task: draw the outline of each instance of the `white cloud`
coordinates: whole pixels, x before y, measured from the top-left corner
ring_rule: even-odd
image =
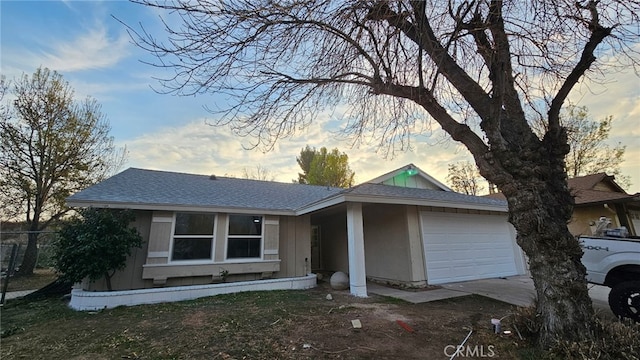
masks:
[[[130,153],[130,166],[153,169],[208,174],[240,176],[243,168],[252,169],[258,164],[274,173],[279,181],[289,181],[294,178],[295,173],[290,175],[285,173],[292,169],[286,151],[275,151],[267,153],[243,149],[242,139],[233,135],[229,129],[222,127],[212,127],[203,120],[189,123],[183,126],[162,128],[130,140],[122,141],[127,147]],[[295,154],[292,161],[295,165]]]
[[[583,85],[576,89],[571,99],[578,105],[588,107],[590,114],[594,120],[599,120],[609,115],[613,116],[612,128],[608,142],[612,145],[620,143],[627,147],[621,168],[622,174],[631,177],[632,185],[628,192],[633,193],[640,192],[640,140],[640,128],[639,124],[640,116],[640,88],[638,84],[640,80],[630,67],[625,71],[610,74],[606,83],[601,84],[591,83],[587,85]]]
[[[33,43],[28,43],[23,46],[12,45],[3,47],[2,56],[2,70],[4,74],[10,77],[19,75],[23,72],[30,73],[35,69],[41,66],[64,73],[86,70],[102,69],[115,67],[122,60],[129,56],[133,47],[126,32],[120,31],[116,34],[110,33],[104,24],[99,21],[88,27],[82,27],[73,34],[81,34],[73,38],[65,38],[58,35],[49,34],[41,36]]]
[[[296,161],[301,149],[308,145],[318,148],[324,146],[330,149],[337,148],[348,154],[350,167],[356,172],[356,182],[366,181],[407,164],[413,163],[439,180],[444,182],[448,163],[470,159],[467,153],[459,150],[454,143],[435,145],[415,144],[413,151],[397,152],[393,159],[386,159],[371,146],[363,146],[351,149],[349,141],[336,139],[336,135],[323,129],[324,120],[319,121],[297,136],[279,141],[272,151],[264,153],[258,150],[248,150],[244,148],[250,143],[250,139],[246,139],[236,136],[227,127],[213,127],[200,120],[181,126],[162,128],[141,136],[121,141],[121,145],[126,145],[130,153],[128,166],[160,170],[205,174],[241,176],[243,169],[253,170],[258,165],[270,172],[277,181],[288,182],[296,178],[300,170]]]
[[[109,68],[115,65],[128,55],[130,46],[128,37],[124,32],[115,37],[109,35],[106,28],[99,24],[76,38],[69,41],[63,41],[52,44],[51,50],[41,54],[40,61],[43,65],[61,72],[67,72],[91,69]]]
[[[248,150],[244,148],[250,144],[250,139],[238,137],[227,128],[207,125],[204,120],[195,121],[182,126],[166,127],[129,140],[122,141],[131,153],[129,166],[161,170],[206,174],[227,175],[240,177],[244,169],[252,170],[259,165],[270,172],[277,181],[288,182],[296,178],[300,169],[295,160],[301,149],[307,145],[318,148],[324,146],[331,149],[336,147],[348,154],[350,167],[356,172],[356,183],[361,183],[410,163],[414,164],[445,184],[448,164],[460,161],[473,161],[472,157],[464,147],[452,141],[429,144],[423,141],[414,143],[411,151],[396,152],[394,158],[385,158],[372,146],[362,145],[352,149],[348,140],[340,139],[325,129],[326,119],[321,119],[306,130],[291,138],[280,140],[272,151],[264,153],[258,150]],[[640,163],[636,159],[640,159],[640,148],[634,144],[627,149],[627,160],[622,167],[623,174],[631,176],[633,184],[630,193],[636,192],[638,187]]]
[[[159,129],[127,141],[132,166],[165,170],[209,174],[241,176],[243,168],[253,169],[258,165],[270,171],[278,181],[288,182],[295,178],[300,170],[295,159],[304,146],[337,148],[348,154],[350,166],[356,172],[356,182],[363,182],[412,162],[440,181],[445,182],[448,164],[463,160],[474,161],[468,151],[453,140],[443,141],[443,133],[435,123],[433,133],[430,137],[421,136],[412,142],[413,150],[394,153],[394,157],[385,159],[382,153],[376,152],[375,141],[352,148],[351,141],[330,131],[335,129],[336,121],[328,115],[321,117],[307,129],[290,138],[280,140],[271,152],[263,153],[257,150],[244,150],[243,145],[248,146],[252,139],[236,137],[228,128],[207,126],[202,120],[175,127]],[[584,85],[575,91],[572,98],[573,102],[588,107],[593,118],[600,119],[605,116],[614,115],[614,121],[610,141],[613,145],[620,142],[628,146],[622,169],[623,174],[630,176],[633,184],[629,192],[640,192],[640,145],[637,140],[640,136],[638,121],[640,114],[640,89],[637,85],[638,78],[631,72],[614,74],[606,85],[592,84],[588,87]],[[342,113],[341,109],[336,109],[335,113]]]

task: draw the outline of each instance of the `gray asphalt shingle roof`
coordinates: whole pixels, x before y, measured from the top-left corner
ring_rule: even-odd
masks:
[[[69,197],[67,201],[72,204],[82,202],[158,205],[174,205],[181,206],[242,208],[284,211],[292,211],[306,204],[317,201],[340,192],[341,189],[316,186],[223,177],[217,177],[213,181],[210,176],[130,168],[118,174]]]
[[[451,191],[447,191],[413,188],[380,184],[366,183],[345,190],[345,193],[357,195],[403,198],[416,200],[435,201],[481,205],[494,206],[506,206],[507,202],[503,200],[467,195]]]
[[[484,197],[470,196],[454,192],[393,186],[381,184],[365,183],[348,189],[332,188],[328,187],[222,177],[210,178],[210,176],[130,168],[118,174],[69,197],[67,200],[72,206],[98,204],[121,204],[133,207],[137,205],[171,207],[211,207],[293,212],[314,203],[321,203],[325,200],[343,196],[374,197],[415,200],[420,201],[485,206],[506,207],[506,201]]]

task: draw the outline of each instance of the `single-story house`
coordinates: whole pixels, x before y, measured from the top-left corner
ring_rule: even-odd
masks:
[[[137,216],[134,225],[145,240],[144,246],[133,253],[126,267],[111,279],[114,292],[108,293],[103,281],[85,282],[73,291],[71,307],[85,309],[185,299],[225,292],[282,288],[308,288],[316,285],[316,273],[340,271],[349,274],[351,295],[367,296],[367,280],[414,287],[476,279],[526,274],[525,257],[515,242],[515,231],[507,221],[507,207],[505,201],[456,193],[414,165],[410,164],[365,183],[347,189],[149,170],[131,168],[67,198],[68,206],[133,209]],[[116,300],[121,295],[127,299]]]
[[[615,228],[623,226],[627,228],[630,235],[637,236],[640,229],[640,194],[627,194],[615,181],[615,177],[602,173],[568,179],[569,186],[575,196],[575,207],[571,221],[568,225],[573,235],[591,235],[595,229],[594,225],[600,217],[610,218],[612,222],[611,226]]]
[[[568,185],[574,197],[575,203],[573,215],[568,225],[569,230],[574,236],[587,235],[593,235],[596,229],[596,225],[600,218],[604,217],[611,220],[611,227],[616,228],[623,226],[627,228],[629,235],[638,236],[640,229],[640,193],[629,194],[615,182],[615,177],[602,173],[576,177],[568,179]],[[487,197],[504,200],[504,196],[500,193],[487,195]]]

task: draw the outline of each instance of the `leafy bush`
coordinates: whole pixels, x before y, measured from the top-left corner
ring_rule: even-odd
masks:
[[[50,244],[56,240],[51,241],[43,242],[38,247],[38,256],[36,266],[37,268],[46,269],[51,268],[55,266],[56,256],[54,246]]]
[[[112,290],[110,281],[115,271],[124,268],[127,258],[131,253],[132,248],[142,246],[142,239],[136,229],[129,227],[130,223],[135,220],[133,212],[126,210],[98,209],[90,208],[79,211],[81,216],[76,216],[62,226],[54,246],[56,262],[55,267],[63,279],[75,282],[81,281],[85,278],[95,280],[105,277],[108,289]]]

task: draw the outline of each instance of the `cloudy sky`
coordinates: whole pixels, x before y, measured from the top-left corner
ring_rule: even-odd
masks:
[[[297,177],[299,169],[295,159],[304,146],[338,148],[348,154],[351,167],[356,173],[356,182],[362,182],[412,162],[442,182],[446,182],[447,164],[472,159],[466,150],[438,131],[413,141],[412,149],[386,157],[372,145],[353,146],[349,140],[338,136],[337,121],[329,114],[293,138],[280,141],[272,151],[246,150],[251,144],[251,139],[234,136],[228,128],[210,126],[213,115],[204,110],[203,106],[215,107],[216,96],[180,97],[155,93],[154,88],[161,88],[154,79],[168,74],[140,62],[151,58],[132,44],[123,26],[114,17],[132,25],[141,23],[150,31],[160,33],[158,13],[151,9],[124,1],[4,1],[0,2],[0,72],[11,79],[24,73],[32,74],[40,65],[60,72],[75,90],[79,98],[90,96],[98,100],[112,127],[112,133],[118,145],[127,147],[129,155],[128,167],[134,167],[195,173],[240,176],[245,168],[251,172],[258,166],[269,171],[276,180],[288,182]],[[606,84],[583,85],[573,93],[572,101],[588,107],[595,120],[609,115],[615,116],[610,142],[613,146],[619,142],[628,146],[622,172],[631,178],[630,194],[640,191],[640,79],[631,71],[612,75]]]

